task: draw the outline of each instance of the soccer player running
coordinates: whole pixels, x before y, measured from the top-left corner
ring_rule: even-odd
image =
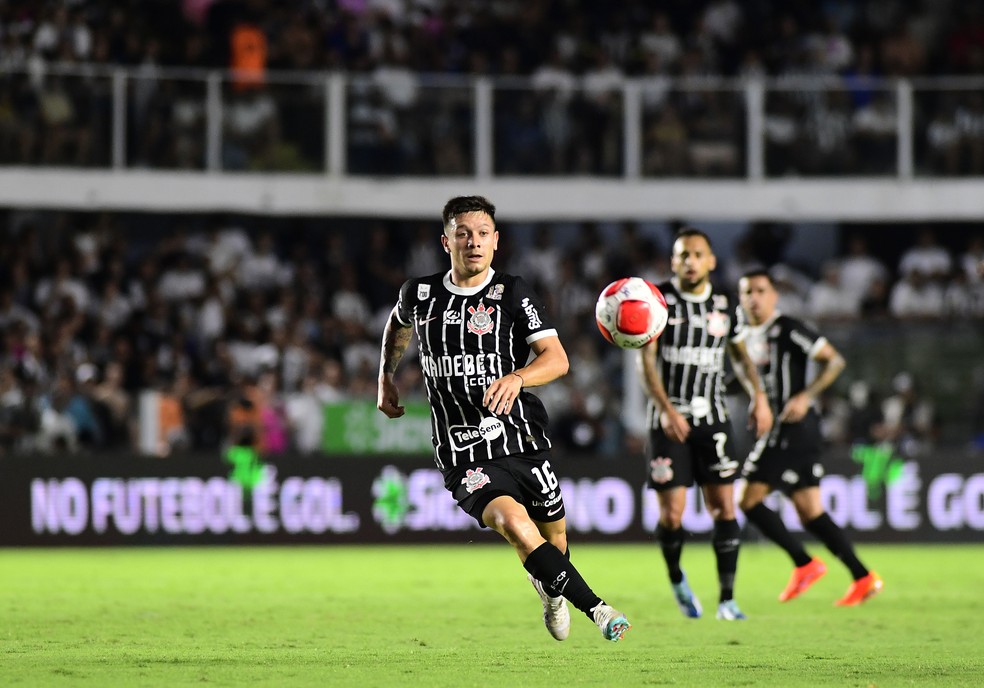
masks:
[[[595,594],[569,559],[564,502],[551,461],[546,412],[542,403],[528,388],[544,385],[568,373],[568,357],[539,297],[522,278],[498,272],[490,266],[498,243],[494,205],[482,196],[468,196],[449,199],[442,212],[444,230],[440,240],[450,259],[450,271],[406,281],[384,330],[379,373],[377,407],[390,418],[405,414],[393,376],[415,332],[430,405],[435,461],[459,507],[479,522],[501,534],[515,550],[542,602],[545,626],[556,640],[567,639],[571,621],[565,598],[598,626],[604,638],[617,642],[630,627],[626,617]]]
[[[768,432],[773,418],[753,364],[741,344],[730,339],[735,332],[726,295],[715,293],[708,276],[717,264],[708,236],[696,228],[683,228],[674,241],[671,262],[674,278],[659,285],[669,309],[667,326],[660,338],[643,347],[641,361],[645,385],[652,400],[648,486],[656,490],[661,513],[656,533],[665,561],[676,602],[685,616],[698,619],[703,612],[680,564],[685,535],[682,524],[687,488],[697,482],[714,522],[712,544],[716,556],[720,593],[716,618],[724,620],[746,619],[733,597],[741,530],[736,519],[733,484],[741,473],[741,463],[734,451],[731,426],[724,397],[725,350],[731,355],[736,373],[751,398],[749,422],[757,438]]]
[[[762,502],[773,490],[779,489],[790,498],[805,529],[817,537],[849,570],[854,580],[847,592],[836,604],[840,606],[859,605],[884,587],[881,578],[862,564],[844,532],[822,508],[819,485],[824,470],[820,462],[821,438],[818,415],[812,405],[816,397],[834,382],[846,365],[844,359],[827,340],[811,328],[777,310],[778,295],[768,271],[756,270],[745,274],[739,281],[739,301],[748,323],[740,327],[736,339],[745,343],[749,355],[760,371],[771,404],[778,421],[769,434],[759,439],[746,461],[744,472],[748,482],[740,505],[749,520],[765,535],[788,553],[795,567],[786,587],[779,596],[780,601],[788,601],[802,594],[827,572],[823,561],[808,554],[802,545],[788,530],[778,514]],[[814,360],[819,366],[817,374],[808,379],[808,364]]]

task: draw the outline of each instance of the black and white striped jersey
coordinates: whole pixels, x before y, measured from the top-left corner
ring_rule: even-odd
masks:
[[[542,302],[522,278],[497,272],[490,268],[488,277],[483,284],[472,288],[460,288],[451,283],[449,272],[408,280],[401,288],[396,310],[397,317],[404,326],[413,326],[419,343],[419,356],[431,409],[432,434],[437,466],[443,468],[510,455],[533,455],[551,447],[547,427],[547,414],[541,400],[524,388],[507,416],[496,416],[482,404],[484,393],[492,381],[527,364],[533,341],[558,334],[547,316]]]
[[[765,388],[773,412],[776,417],[791,397],[799,393],[808,385],[810,361],[827,342],[825,338],[803,322],[776,311],[770,319],[757,326],[740,323],[734,341],[744,342],[750,358],[756,366]]]
[[[667,325],[658,342],[657,353],[659,370],[664,387],[673,407],[686,416],[693,427],[724,422],[728,420],[724,381],[726,346],[734,332],[727,295],[714,293],[709,283],[703,294],[697,295],[680,292],[678,278],[657,285],[665,298],[668,310]],[[650,404],[650,424],[654,429],[660,427],[655,405]]]

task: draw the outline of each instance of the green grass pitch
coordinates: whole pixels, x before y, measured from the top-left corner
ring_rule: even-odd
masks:
[[[504,543],[452,546],[203,548],[0,550],[0,685],[5,686],[434,686],[462,687],[667,686],[981,686],[984,679],[984,546],[859,546],[859,554],[885,577],[885,592],[860,608],[835,608],[832,603],[850,583],[845,569],[828,556],[829,574],[802,598],[782,605],[775,598],[788,577],[789,561],[771,545],[748,544],[742,550],[736,596],[750,619],[741,623],[715,621],[716,586],[710,545],[693,541],[684,551],[684,566],[709,615],[699,620],[684,619],[671,599],[660,554],[654,545],[579,545],[573,542],[572,558],[598,593],[627,614],[634,627],[619,644],[604,641],[595,626],[573,608],[571,639],[559,644],[542,627],[540,604],[516,558]]]

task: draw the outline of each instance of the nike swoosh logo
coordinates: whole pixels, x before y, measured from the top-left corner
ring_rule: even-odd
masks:
[[[558,507],[555,509],[547,512],[547,515],[550,516],[557,514],[561,509],[563,507]]]
[[[426,319],[418,320],[418,325],[423,325],[428,323],[436,319],[437,319],[438,316],[434,316]]]

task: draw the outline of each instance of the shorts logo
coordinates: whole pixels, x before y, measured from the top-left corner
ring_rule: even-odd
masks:
[[[490,333],[494,327],[490,314],[495,310],[495,306],[486,307],[483,303],[479,303],[478,308],[469,306],[467,310],[471,316],[468,321],[467,326],[468,331],[479,336]]]
[[[417,291],[417,296],[418,300],[425,300],[429,298],[430,294],[430,284],[418,284]]]
[[[720,478],[727,478],[735,474],[739,467],[739,462],[727,458],[722,458],[718,463],[708,466],[709,470],[717,472]]]
[[[819,478],[823,477],[825,472],[823,467],[820,463],[815,463],[812,467],[812,472],[814,477]]]
[[[799,475],[795,471],[791,470],[787,470],[782,473],[781,477],[782,481],[791,485],[796,484],[799,480]]]
[[[691,415],[695,418],[702,418],[710,414],[711,410],[711,405],[709,400],[704,397],[694,397],[691,401],[690,407]]]
[[[672,459],[664,457],[660,457],[655,459],[650,460],[650,477],[654,484],[663,484],[668,482],[673,479],[674,473],[672,466]]]
[[[469,468],[466,473],[466,477],[461,479],[461,484],[465,485],[468,493],[471,494],[483,487],[491,482],[490,476],[484,474],[482,466],[473,470]]]

